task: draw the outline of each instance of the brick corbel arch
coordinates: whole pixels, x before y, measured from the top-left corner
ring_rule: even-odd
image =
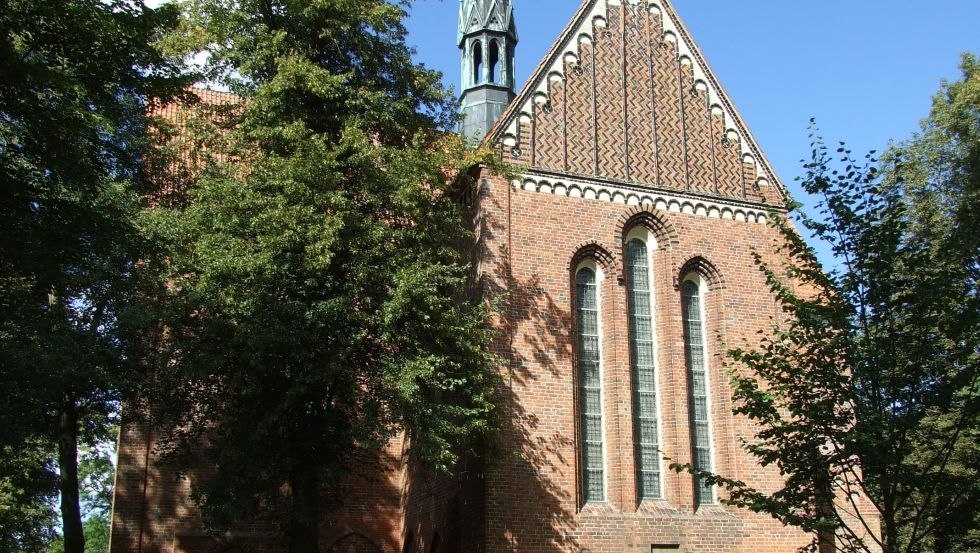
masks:
[[[587,259],[592,259],[609,275],[618,274],[615,272],[616,264],[616,259],[609,249],[597,241],[590,241],[579,244],[575,249],[575,253],[570,260],[569,270],[574,273],[580,263]]]
[[[710,290],[719,290],[724,289],[728,286],[722,273],[718,270],[717,266],[702,255],[693,255],[675,268],[674,275],[674,288],[678,290],[686,277],[693,273],[698,274],[707,284]]]
[[[650,206],[632,206],[619,220],[617,226],[617,236],[622,240],[635,226],[642,226],[648,229],[656,239],[658,247],[662,249],[675,248],[679,245],[679,236],[671,221],[663,212],[654,211]]]

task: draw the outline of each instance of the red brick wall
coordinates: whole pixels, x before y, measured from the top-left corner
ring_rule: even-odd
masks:
[[[719,472],[769,490],[780,484],[776,472],[763,470],[740,448],[739,437],[753,435],[752,425],[731,415],[731,393],[722,360],[722,344],[757,339],[756,331],[768,329],[778,311],[750,254],[755,247],[768,257],[776,234],[764,224],[655,211],[618,204],[514,189],[504,180],[485,173],[480,197],[482,272],[488,295],[503,302],[498,352],[510,360],[503,408],[513,425],[502,439],[505,454],[491,462],[487,475],[487,550],[529,553],[549,551],[649,551],[653,544],[679,544],[684,551],[715,552],[793,551],[809,538],[766,517],[719,506],[695,508],[692,477],[664,472],[665,500],[638,502],[635,477],[630,357],[625,287],[621,285],[623,237],[630,229],[630,218],[650,221],[660,244],[653,257],[655,306],[663,445],[665,456],[682,463],[691,462],[688,392],[678,281],[687,269],[700,270],[708,283],[706,298],[709,379],[715,468]],[[606,447],[607,502],[600,504],[582,504],[578,462],[572,271],[577,254],[596,256],[604,278],[600,284]]]
[[[244,553],[277,553],[285,550],[279,536],[267,525],[261,523],[245,524],[218,538],[207,535],[190,495],[193,480],[204,477],[205,469],[180,479],[173,469],[161,463],[154,450],[153,436],[143,424],[124,424],[119,438],[119,461],[113,509],[110,553],[222,553],[233,547]],[[403,489],[402,438],[396,438],[384,451],[372,454],[361,454],[349,477],[336,492],[324,497],[320,542],[324,552],[360,553],[372,543],[378,553],[395,553],[402,550],[402,493]]]
[[[421,553],[482,553],[485,549],[485,513],[486,497],[483,459],[467,457],[456,466],[453,475],[436,474],[410,463],[405,484],[405,539],[412,537],[414,551]]]
[[[452,476],[433,475],[405,462],[405,443],[399,438],[378,456],[363,455],[354,474],[325,508],[321,540],[324,551],[415,551],[468,552],[650,551],[651,544],[678,545],[686,552],[792,552],[808,538],[763,516],[717,506],[695,508],[691,476],[664,472],[665,500],[638,502],[636,493],[631,382],[625,287],[621,286],[623,238],[633,224],[646,224],[659,243],[652,259],[661,411],[662,446],[667,457],[682,463],[691,461],[688,394],[678,281],[690,270],[699,272],[707,282],[706,305],[715,470],[765,489],[777,489],[778,475],[757,466],[740,447],[739,438],[754,435],[748,421],[732,417],[728,380],[722,365],[722,344],[757,339],[756,331],[770,329],[770,318],[780,315],[750,254],[754,247],[769,259],[776,234],[764,224],[665,211],[617,203],[518,190],[499,177],[481,173],[476,209],[478,275],[488,300],[501,307],[497,352],[507,361],[501,407],[509,425],[494,456],[485,461],[466,459]],[[217,541],[204,533],[187,493],[194,478],[182,480],[157,462],[151,435],[144,426],[125,425],[120,438],[120,462],[113,526],[112,553],[220,553],[232,545],[247,553],[282,551],[280,542],[262,526],[246,526]],[[572,270],[581,256],[594,256],[600,267],[606,445],[607,501],[602,504],[582,504],[578,463]]]

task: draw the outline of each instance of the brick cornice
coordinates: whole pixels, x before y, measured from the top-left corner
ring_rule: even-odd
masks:
[[[763,224],[768,222],[772,208],[763,204],[732,201],[726,198],[715,198],[624,184],[611,184],[596,180],[539,175],[532,173],[527,173],[510,184],[518,190],[634,206],[647,210],[651,213],[663,212],[732,220],[740,222]]]

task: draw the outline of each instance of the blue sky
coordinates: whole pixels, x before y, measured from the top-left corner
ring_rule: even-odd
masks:
[[[793,179],[801,173],[800,160],[809,156],[808,120],[815,116],[825,138],[832,144],[842,139],[857,153],[884,149],[890,140],[909,138],[929,111],[931,96],[938,90],[941,79],[957,80],[960,55],[964,51],[980,52],[980,0],[835,0],[813,1],[789,0],[672,0],[675,7],[786,185],[798,200],[808,202]],[[417,50],[417,60],[444,73],[444,81],[458,91],[459,53],[455,43],[458,0],[416,0],[408,21],[409,41]],[[514,0],[519,35],[516,74],[521,87],[580,5],[580,0]]]

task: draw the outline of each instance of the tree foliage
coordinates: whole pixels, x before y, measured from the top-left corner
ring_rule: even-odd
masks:
[[[919,136],[890,148],[880,163],[870,155],[858,163],[843,145],[832,154],[819,137],[814,137],[814,154],[801,184],[818,199],[819,217],[798,216],[815,237],[828,245],[838,266],[827,272],[788,222],[779,221],[785,266],[760,265],[786,317],[770,338],[730,351],[736,411],[758,424],[759,432],[745,448],[764,465],[777,467],[787,480],[783,487],[771,495],[715,474],[707,478],[729,490],[729,503],[766,513],[818,536],[811,547],[837,545],[845,551],[925,552],[978,551],[977,517],[980,416],[980,311],[977,280],[980,275],[980,180],[980,64],[967,54],[961,82],[944,83]]]
[[[158,338],[139,356],[154,360],[152,386],[147,392],[156,423],[171,429],[162,446],[185,467],[214,467],[205,481],[196,480],[195,494],[211,530],[220,530],[264,513],[283,530],[292,551],[316,551],[321,496],[342,479],[356,450],[378,450],[400,431],[409,431],[413,455],[442,470],[453,466],[463,445],[493,427],[494,384],[486,308],[466,296],[469,232],[456,187],[466,183],[460,169],[478,161],[480,153],[466,153],[459,138],[441,131],[454,120],[455,105],[439,83],[439,75],[413,63],[405,39],[403,4],[376,0],[258,1],[197,0],[190,2],[184,32],[168,41],[176,51],[207,48],[207,74],[236,92],[242,103],[217,109],[198,107],[203,122],[185,127],[208,144],[201,170],[188,185],[186,199],[147,211],[146,229],[169,246],[145,267],[147,305],[161,324]]]
[[[3,446],[0,450],[0,529],[0,552],[24,552],[42,551],[47,543],[54,537],[57,516],[50,502],[57,485],[50,444],[32,442],[22,443],[16,449],[12,446]]]
[[[82,525],[86,551],[90,553],[108,553],[113,489],[115,470],[113,459],[116,449],[104,443],[94,447],[82,447],[80,452],[79,471],[80,495],[81,499]],[[61,553],[65,551],[64,537],[60,536],[48,544],[47,553]]]
[[[0,439],[3,491],[5,515],[18,518],[17,524],[0,524],[0,542],[12,540],[25,550],[35,550],[49,533],[53,519],[47,511],[51,496],[60,492],[67,552],[79,552],[83,548],[76,473],[78,439],[91,442],[103,438],[116,404],[125,365],[114,330],[116,317],[126,302],[129,274],[140,248],[133,222],[139,206],[137,188],[144,107],[150,98],[170,94],[180,86],[177,65],[161,55],[152,43],[178,22],[175,9],[149,10],[139,1],[74,0],[59,2],[8,0],[0,11],[0,235]]]

